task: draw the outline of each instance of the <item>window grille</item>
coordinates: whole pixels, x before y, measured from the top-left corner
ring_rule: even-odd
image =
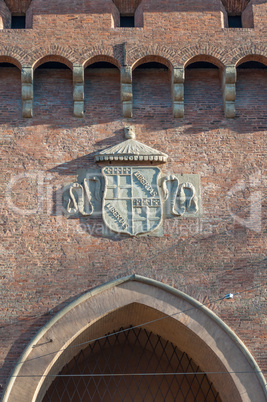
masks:
[[[94,342],[78,353],[61,371],[59,375],[68,375],[64,377],[57,377],[51,385],[42,402],[48,402],[111,401],[168,401],[207,402],[221,402],[220,398],[206,374],[195,374],[202,371],[186,353],[181,352],[176,346],[151,332],[141,328],[132,328],[125,331],[121,328],[116,334]],[[195,373],[177,375],[171,373]]]

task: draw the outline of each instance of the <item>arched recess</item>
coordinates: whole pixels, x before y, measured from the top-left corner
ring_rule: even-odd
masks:
[[[267,87],[267,77],[266,73],[267,67],[267,57],[253,54],[242,57],[236,63],[237,78],[236,87],[236,110],[239,117],[246,119],[247,125],[249,120],[261,129],[262,116],[265,114],[267,99],[266,91]]]
[[[21,66],[19,62],[12,57],[4,56],[0,56],[0,124],[9,122],[15,115],[17,119],[20,114],[21,112]]]
[[[205,119],[213,119],[216,114],[223,118],[223,99],[221,91],[221,82],[224,65],[220,60],[215,57],[209,55],[201,54],[188,59],[185,64],[185,116],[192,116],[193,119],[203,119],[203,115],[205,115]],[[196,113],[196,108],[199,112]]]
[[[99,122],[116,120],[121,118],[121,97],[120,74],[120,63],[113,57],[106,55],[98,55],[100,56],[95,56],[86,61],[84,65],[85,68],[84,73],[84,100],[85,112],[88,119],[92,119]],[[102,102],[104,98],[106,102]]]
[[[68,117],[72,116],[73,110],[73,84],[72,63],[62,56],[48,55],[43,57],[36,62],[33,67],[34,71],[34,109],[35,113],[39,118],[59,120],[63,118],[67,119]],[[50,108],[52,104],[54,108]]]
[[[188,354],[201,369],[208,374],[210,380],[215,388],[219,392],[221,400],[227,402],[266,401],[267,393],[264,380],[259,368],[247,349],[239,339],[214,313],[194,299],[179,291],[159,282],[139,276],[135,275],[114,281],[94,289],[83,295],[66,307],[44,326],[25,350],[11,376],[3,398],[3,402],[11,401],[30,402],[42,400],[53,379],[65,365],[94,339],[101,337],[119,327],[139,326],[160,336],[176,345],[182,351]]]
[[[137,118],[157,118],[161,119],[167,116],[171,116],[172,110],[172,76],[173,66],[168,60],[160,56],[148,55],[138,60],[132,65],[133,99],[133,115]]]

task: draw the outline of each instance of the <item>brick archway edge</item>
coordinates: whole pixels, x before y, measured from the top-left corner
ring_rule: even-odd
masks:
[[[25,402],[36,401],[41,402],[54,377],[80,350],[88,345],[88,340],[93,340],[117,329],[122,326],[139,325],[152,331],[175,344],[181,350],[186,352],[202,370],[208,373],[208,377],[220,395],[223,401],[252,401],[263,402],[267,400],[267,394],[264,378],[257,364],[243,343],[225,323],[211,311],[196,300],[180,291],[162,283],[138,275],[134,275],[113,281],[94,289],[79,297],[50,320],[36,335],[25,350],[17,364],[10,378],[2,402]],[[131,306],[131,314],[127,314],[127,306]]]

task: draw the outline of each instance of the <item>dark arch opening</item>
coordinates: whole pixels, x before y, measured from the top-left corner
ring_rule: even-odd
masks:
[[[94,402],[98,401],[141,400],[162,400],[166,401],[183,400],[203,402],[221,402],[218,392],[214,388],[208,377],[193,361],[186,353],[181,351],[175,345],[156,334],[141,327],[137,328],[130,327],[125,330],[121,328],[100,338],[80,351],[70,362],[66,364],[57,377],[50,386],[42,402],[79,402],[84,400]]]
[[[0,62],[0,69],[1,67],[8,68],[19,68],[14,64],[6,62]]]
[[[187,69],[218,69],[218,68],[219,67],[212,63],[203,61],[200,61],[189,64],[186,68]]]
[[[100,61],[101,62],[96,62],[87,66],[86,68],[89,69],[89,68],[94,69],[98,69],[102,68],[109,69],[117,69],[118,67],[111,63],[110,62]]]
[[[236,68],[239,69],[267,69],[267,66],[262,63],[261,63],[257,61],[248,61],[241,64]]]
[[[156,62],[149,62],[141,64],[135,69],[159,69],[168,70],[168,67],[162,63]]]
[[[46,62],[37,67],[39,69],[54,69],[69,70],[69,67],[63,63],[59,62],[55,62],[54,61],[50,62]]]

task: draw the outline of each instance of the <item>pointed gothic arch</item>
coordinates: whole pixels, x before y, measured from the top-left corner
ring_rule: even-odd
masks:
[[[209,379],[219,394],[222,401],[265,401],[267,396],[264,379],[259,368],[251,355],[239,338],[210,310],[191,297],[177,290],[159,282],[136,275],[116,280],[94,289],[81,296],[61,311],[41,329],[26,349],[18,362],[10,379],[3,400],[4,402],[18,400],[22,402],[41,401],[54,378],[62,369],[79,351],[87,346],[89,341],[105,336],[105,334],[121,327],[139,326],[161,337],[175,345],[183,352],[187,353],[200,368],[204,372],[208,373]]]

